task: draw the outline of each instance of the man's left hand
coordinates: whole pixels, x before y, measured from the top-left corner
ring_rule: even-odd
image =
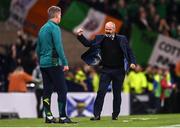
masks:
[[[132,63],[131,65],[130,63],[130,68],[133,69],[135,69],[136,65]]]

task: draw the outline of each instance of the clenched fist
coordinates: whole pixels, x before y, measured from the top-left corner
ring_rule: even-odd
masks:
[[[131,65],[130,63],[130,68],[133,69],[137,68],[136,67],[136,65],[132,63]]]
[[[84,30],[82,28],[78,28],[80,29],[77,29],[76,33],[79,37],[80,36],[82,35]]]

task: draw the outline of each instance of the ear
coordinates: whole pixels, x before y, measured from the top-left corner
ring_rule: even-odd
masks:
[[[55,12],[55,18],[59,17],[58,16],[57,12],[56,14]]]

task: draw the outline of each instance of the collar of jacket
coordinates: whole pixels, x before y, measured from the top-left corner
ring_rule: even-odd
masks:
[[[47,21],[50,22],[56,25],[58,25],[58,24],[50,19]]]
[[[105,34],[106,37],[111,38],[111,40],[114,40],[115,36],[115,34]]]
[[[95,38],[97,44],[101,43],[104,39],[106,37],[105,33],[104,35],[97,35]],[[122,36],[115,33],[115,36],[114,34],[113,38],[117,37],[118,40],[122,39],[123,35]]]

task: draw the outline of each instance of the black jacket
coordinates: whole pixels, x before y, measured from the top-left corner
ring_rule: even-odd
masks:
[[[97,35],[93,41],[89,41],[82,35],[80,36],[78,36],[77,39],[86,47],[91,47],[83,54],[82,54],[81,58],[89,65],[100,65],[101,63],[101,44],[103,40],[105,37],[105,35]],[[134,63],[132,64],[136,64],[135,58],[130,47],[129,46],[126,36],[116,34],[116,37],[122,50],[124,54],[124,66],[126,73],[129,69],[129,64]]]

